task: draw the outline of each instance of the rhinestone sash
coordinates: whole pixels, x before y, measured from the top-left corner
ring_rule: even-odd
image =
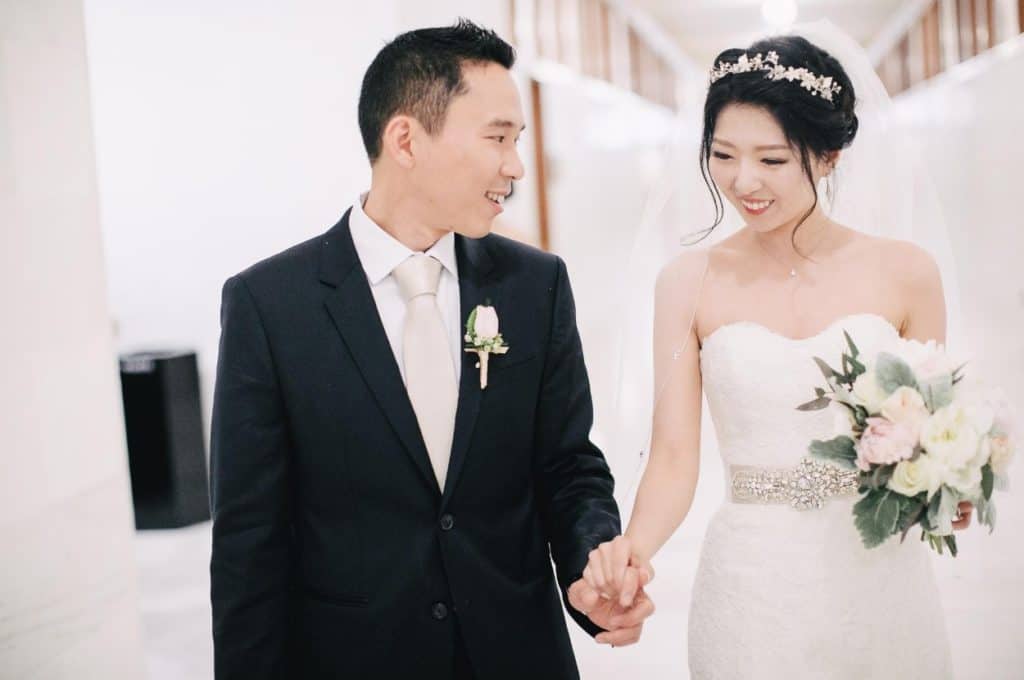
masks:
[[[732,501],[738,503],[763,504],[788,504],[799,510],[817,509],[822,507],[827,499],[837,496],[855,494],[859,487],[857,471],[843,469],[827,462],[805,457],[793,468],[768,468],[744,465],[729,465],[731,479]]]

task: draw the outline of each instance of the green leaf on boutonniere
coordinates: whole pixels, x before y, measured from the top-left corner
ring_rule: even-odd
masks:
[[[466,321],[466,334],[470,336],[475,337],[475,322],[477,315],[477,307],[474,307]]]
[[[854,469],[857,455],[855,449],[854,441],[848,436],[842,435],[828,441],[816,440],[812,441],[809,447],[809,451],[812,457],[822,460],[835,463],[846,469]]]
[[[983,497],[985,501],[991,500],[994,483],[994,475],[990,464],[986,463],[981,469],[982,475],[982,479],[981,484]]]
[[[888,490],[871,490],[854,506],[855,524],[861,536],[863,544],[868,548],[872,548],[882,544],[895,532],[900,516],[900,503],[898,495]]]
[[[876,370],[879,386],[888,394],[893,394],[901,385],[917,389],[917,382],[912,370],[901,358],[883,352],[878,357]]]

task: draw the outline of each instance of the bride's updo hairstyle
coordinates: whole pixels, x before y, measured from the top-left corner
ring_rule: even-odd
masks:
[[[782,130],[787,141],[800,158],[804,172],[814,191],[815,202],[798,225],[804,222],[818,204],[818,192],[813,180],[812,159],[824,160],[830,153],[844,149],[852,143],[858,128],[858,119],[855,113],[855,91],[849,77],[839,62],[827,52],[800,36],[776,36],[757,41],[746,49],[727,49],[715,58],[710,85],[705,104],[700,159],[701,172],[715,203],[716,218],[708,233],[721,223],[725,213],[722,196],[710,177],[709,161],[717,120],[724,108],[731,104],[756,106],[771,114]]]

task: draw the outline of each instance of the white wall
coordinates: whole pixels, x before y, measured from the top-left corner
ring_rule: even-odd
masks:
[[[209,413],[219,333],[220,286],[228,276],[265,257],[330,228],[370,180],[357,124],[356,107],[363,72],[378,49],[394,32],[394,3],[342,3],[320,0],[280,3],[211,3],[192,0],[160,5],[122,0],[86,0],[86,10],[104,241],[109,269],[111,306],[118,326],[118,348],[185,347],[199,351],[204,415]]]
[[[0,338],[0,547],[0,677],[23,680],[73,678],[138,679],[142,672],[131,510],[118,378],[103,269],[82,9],[80,0],[52,0],[46,3],[0,3],[0,304],[4,322]]]

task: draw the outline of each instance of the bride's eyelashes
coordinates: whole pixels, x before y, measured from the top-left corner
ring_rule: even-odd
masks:
[[[788,162],[787,159],[771,158],[766,158],[761,161],[766,165],[775,166],[784,164]],[[715,159],[722,160],[731,160],[733,156],[722,152],[716,151],[711,153]]]

